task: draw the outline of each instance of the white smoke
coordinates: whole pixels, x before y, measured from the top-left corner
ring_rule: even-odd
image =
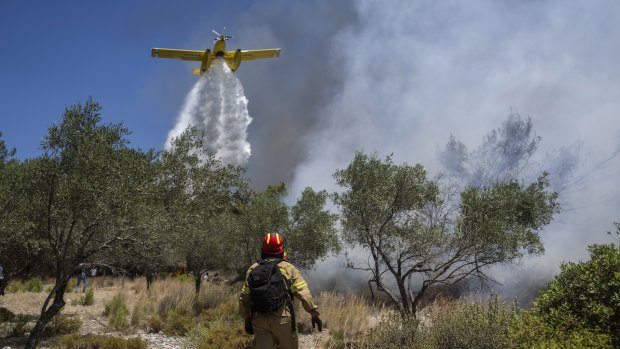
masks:
[[[215,59],[208,73],[204,74],[196,83],[186,98],[185,102],[174,128],[169,133],[165,148],[170,148],[173,139],[177,137],[189,127],[196,127],[204,136],[204,147],[207,152],[213,154],[225,164],[245,165],[251,154],[251,148],[246,139],[248,126],[252,121],[247,108],[248,101],[244,94],[243,88],[239,80],[222,59]]]
[[[444,169],[435,157],[435,150],[445,144],[452,134],[472,150],[489,131],[500,126],[510,108],[515,108],[526,117],[531,117],[537,135],[541,137],[538,154],[550,157],[532,158],[560,180],[553,185],[562,192],[563,213],[542,233],[546,250],[545,256],[525,261],[527,269],[516,269],[498,281],[508,284],[505,279],[521,280],[532,275],[532,270],[539,274],[556,273],[561,261],[587,258],[587,244],[609,241],[605,233],[613,228],[612,222],[620,218],[620,190],[616,183],[620,172],[620,157],[614,156],[620,127],[620,71],[617,64],[620,59],[620,3],[616,1],[585,2],[552,0],[538,1],[501,1],[475,0],[466,2],[421,0],[413,1],[354,1],[357,20],[355,24],[331,35],[333,46],[329,63],[337,66],[343,82],[339,90],[323,102],[322,107],[316,114],[317,126],[302,138],[307,157],[297,165],[291,187],[292,196],[307,186],[317,189],[338,190],[332,175],[336,169],[346,168],[357,150],[377,151],[380,157],[393,153],[395,162],[422,163],[432,175]],[[452,155],[471,155],[456,148]],[[467,166],[453,169],[466,172]],[[577,159],[581,151],[586,159]]]

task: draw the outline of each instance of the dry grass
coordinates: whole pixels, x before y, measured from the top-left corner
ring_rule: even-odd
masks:
[[[321,317],[324,322],[325,327],[329,329],[333,339],[328,345],[329,348],[334,347],[346,347],[357,341],[358,338],[369,331],[374,326],[374,320],[381,316],[387,311],[382,307],[376,307],[372,305],[368,298],[352,294],[345,294],[333,292],[323,292],[320,296],[320,305]]]

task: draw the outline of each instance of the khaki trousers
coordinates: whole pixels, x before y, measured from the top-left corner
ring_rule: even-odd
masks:
[[[281,315],[276,313],[264,314],[255,314],[252,323],[254,334],[254,349],[298,349],[298,340],[297,333],[292,332],[291,316],[286,313]]]

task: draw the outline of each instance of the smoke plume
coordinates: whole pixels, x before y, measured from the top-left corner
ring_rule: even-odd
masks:
[[[204,146],[206,151],[214,155],[226,164],[245,165],[251,154],[250,144],[246,141],[247,133],[247,128],[253,119],[249,115],[247,107],[248,102],[244,94],[243,88],[239,80],[230,70],[224,60],[216,59],[212,64],[210,70],[199,79],[187,96],[176,125],[169,133],[166,147],[170,148],[172,139],[179,136],[187,127],[196,127],[204,136]]]

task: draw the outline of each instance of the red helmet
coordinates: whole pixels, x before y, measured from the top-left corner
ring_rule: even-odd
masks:
[[[278,233],[267,233],[264,238],[262,249],[263,254],[271,256],[282,254],[284,252],[283,247],[283,237]]]

